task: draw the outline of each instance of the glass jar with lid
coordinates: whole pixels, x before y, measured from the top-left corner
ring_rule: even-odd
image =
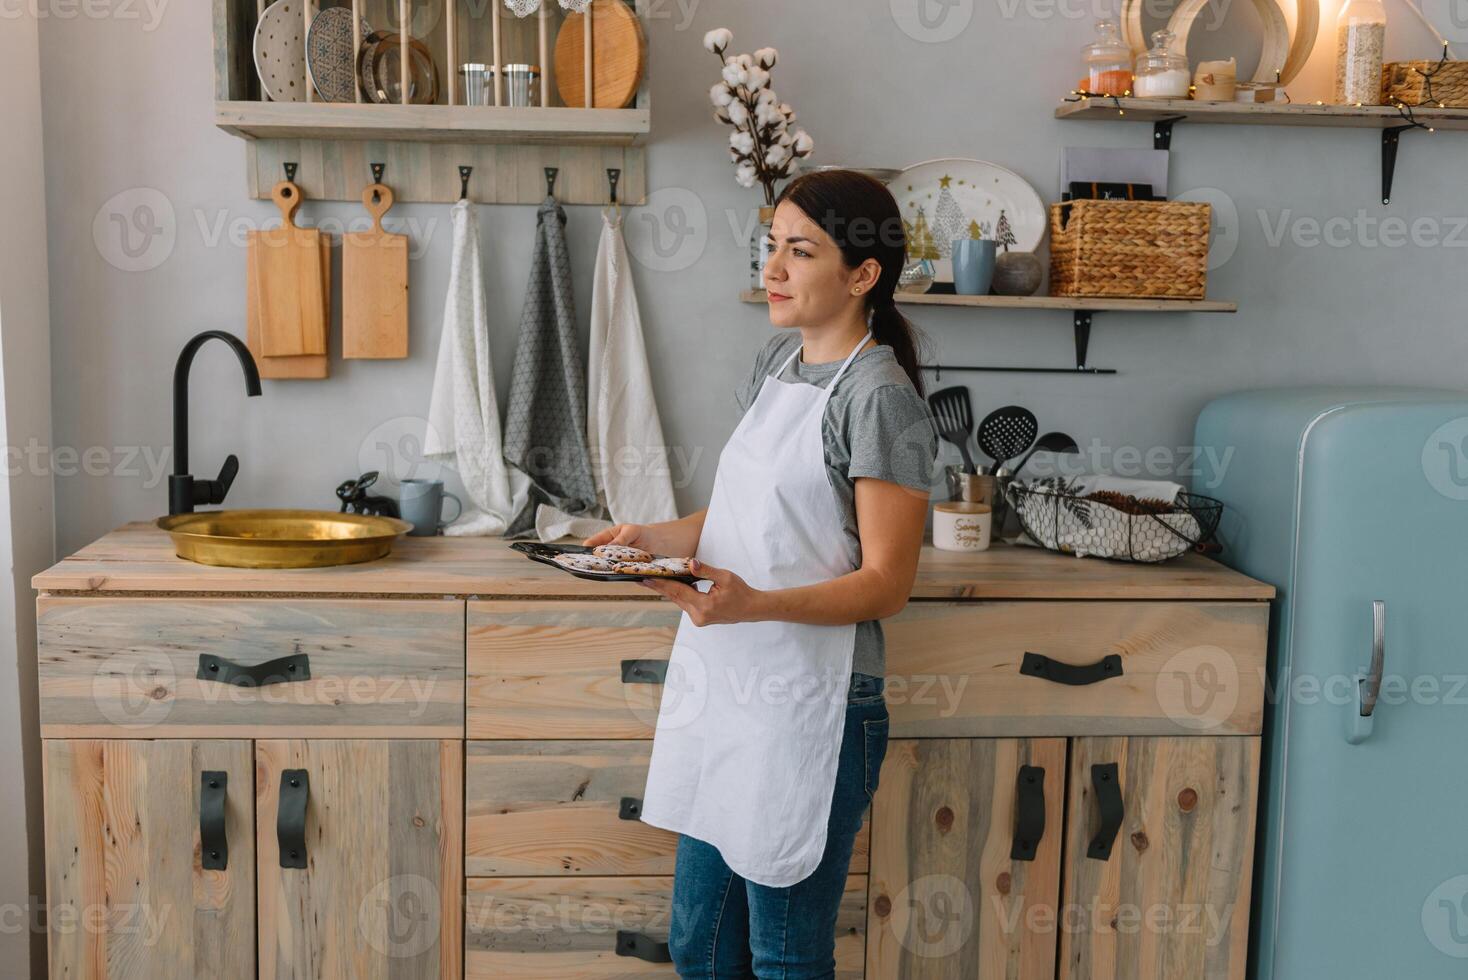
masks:
[[[1083,48],[1083,59],[1086,75],[1081,84],[1081,89],[1088,93],[1119,96],[1127,94],[1132,85],[1132,57],[1130,48],[1122,38],[1118,21],[1112,18],[1100,18],[1096,24],[1096,39]]]
[[[1186,56],[1174,48],[1175,35],[1171,31],[1164,29],[1152,33],[1153,47],[1137,57],[1133,85],[1133,95],[1140,98],[1188,98],[1190,86],[1190,75]]]
[[[1386,15],[1382,0],[1348,0],[1338,15],[1334,97],[1335,103],[1373,105],[1382,103],[1382,74]]]

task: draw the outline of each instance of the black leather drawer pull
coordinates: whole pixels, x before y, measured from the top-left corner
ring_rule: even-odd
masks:
[[[672,962],[668,943],[654,940],[643,934],[625,930],[617,930],[615,955],[635,957],[651,963],[667,963]]]
[[[281,868],[307,868],[306,839],[305,826],[309,787],[308,772],[304,769],[288,769],[282,771],[277,813],[277,838]]]
[[[620,798],[619,819],[626,820],[636,820],[640,819],[642,808],[642,802],[641,798],[627,797]]]
[[[639,683],[660,684],[664,683],[668,664],[668,660],[648,659],[621,660],[621,678],[623,683]]]
[[[1058,683],[1074,686],[1083,686],[1123,675],[1122,659],[1118,654],[1107,655],[1100,660],[1088,665],[1073,665],[1060,662],[1040,654],[1025,652],[1019,672],[1024,675],[1038,677]]]
[[[197,675],[198,679],[215,681],[245,687],[253,687],[310,680],[309,656],[301,654],[279,658],[253,666],[245,666],[211,654],[200,654]]]
[[[1124,805],[1119,778],[1119,768],[1117,763],[1091,765],[1091,777],[1100,812],[1101,822],[1097,834],[1090,842],[1086,857],[1105,861],[1110,858],[1113,845],[1124,819]]]
[[[1038,846],[1044,835],[1046,819],[1044,788],[1045,768],[1025,765],[1020,767],[1017,784],[1015,832],[1012,843],[1011,860],[1035,861]]]
[[[225,818],[227,783],[227,773],[223,771],[202,771],[199,804],[199,821],[201,852],[201,863],[204,870],[227,870],[228,860],[228,845]]]

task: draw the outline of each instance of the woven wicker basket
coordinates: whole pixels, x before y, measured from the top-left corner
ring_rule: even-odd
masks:
[[[1208,203],[1166,201],[1158,202],[1085,199],[1050,206],[1051,258],[1050,290],[1053,296],[1084,297],[1138,297],[1201,299],[1205,296],[1211,213]]]
[[[1435,61],[1388,62],[1383,69],[1383,101],[1388,104],[1398,101],[1414,106],[1426,103],[1433,105],[1440,103],[1449,107],[1468,107],[1468,61],[1448,61],[1440,64]],[[1431,77],[1429,99],[1428,82],[1429,73]]]

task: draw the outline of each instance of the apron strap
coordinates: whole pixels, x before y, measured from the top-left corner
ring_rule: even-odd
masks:
[[[834,389],[835,385],[848,366],[872,335],[870,329],[846,358],[826,389],[828,391]],[[782,375],[804,348],[801,343],[774,374],[776,378]]]

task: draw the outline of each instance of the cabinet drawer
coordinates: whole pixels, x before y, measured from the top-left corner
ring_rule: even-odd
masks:
[[[639,820],[652,743],[646,740],[562,741],[469,741],[466,756],[466,873],[473,875],[671,875],[674,869],[677,835]],[[849,871],[867,872],[870,821],[866,819],[856,840]]]
[[[616,952],[620,933],[624,942],[635,935],[666,950],[670,923],[671,876],[635,877],[571,878],[474,878],[467,881],[465,980],[598,980],[673,980],[677,974],[670,962],[656,963]],[[850,875],[837,918],[836,971],[837,980],[861,980],[863,973],[867,876]]]
[[[675,604],[660,600],[606,600],[602,601],[514,601],[470,602],[467,613],[468,737],[490,739],[650,739],[655,729],[662,684],[657,682],[669,657],[681,612]]]
[[[54,737],[271,737],[288,728],[291,737],[463,737],[463,602],[278,599],[143,599],[46,596],[37,602],[41,734]]]
[[[1262,602],[1174,602],[1066,601],[1058,602],[914,602],[883,625],[887,648],[887,695],[894,737],[925,737],[1191,734],[1196,735],[1256,734],[1261,730],[1269,605]]]

